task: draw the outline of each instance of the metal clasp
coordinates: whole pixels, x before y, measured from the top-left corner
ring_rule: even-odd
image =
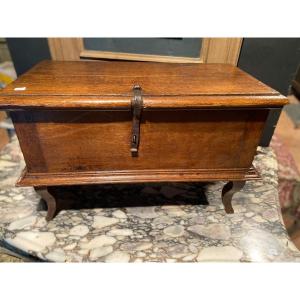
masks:
[[[139,156],[138,155],[138,149],[140,138],[140,125],[141,115],[143,107],[142,90],[140,86],[138,85],[134,85],[133,90],[133,97],[131,102],[131,106],[133,117],[132,129],[131,142],[131,148],[130,150],[133,157]]]

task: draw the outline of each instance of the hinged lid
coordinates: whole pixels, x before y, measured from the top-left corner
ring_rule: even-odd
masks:
[[[131,109],[132,89],[134,85],[139,85],[143,91],[143,109],[182,108],[221,107],[274,107],[281,106],[287,103],[286,98],[277,92],[236,67],[223,64],[176,64],[137,62],[122,62],[106,61],[102,62],[82,61],[74,62],[44,61],[34,67],[0,92],[0,108],[10,109],[32,107],[59,108],[87,108],[110,109]]]

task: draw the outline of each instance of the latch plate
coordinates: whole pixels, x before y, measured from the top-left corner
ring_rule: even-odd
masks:
[[[134,85],[133,90],[133,97],[131,102],[132,116],[132,127],[131,144],[131,148],[130,150],[133,157],[139,156],[138,155],[138,150],[140,139],[140,126],[141,116],[143,108],[143,104],[142,91],[141,87],[138,85]]]

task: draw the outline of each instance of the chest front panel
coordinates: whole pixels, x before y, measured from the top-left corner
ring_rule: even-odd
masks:
[[[45,173],[128,170],[213,169],[250,168],[268,112],[268,109],[246,109],[214,110],[177,110],[143,111],[141,120],[139,153],[137,157],[131,157],[130,147],[132,120],[132,113],[128,111],[62,111],[40,110],[17,111],[11,114],[25,159],[28,171],[32,173]]]

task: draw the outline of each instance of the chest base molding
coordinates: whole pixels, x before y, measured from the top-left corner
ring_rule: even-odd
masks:
[[[159,182],[205,182],[222,180],[243,181],[260,179],[260,176],[253,166],[248,169],[190,169],[180,170],[176,169],[164,170],[135,170],[113,171],[84,172],[48,173],[29,173],[25,167],[22,174],[16,185],[19,186],[48,186],[71,185],[99,184],[126,183]]]

